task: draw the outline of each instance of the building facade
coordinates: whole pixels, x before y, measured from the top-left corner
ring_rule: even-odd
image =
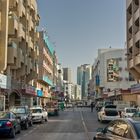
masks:
[[[127,40],[127,50],[128,66],[129,70],[133,75],[135,78],[136,79],[139,81],[140,77],[140,65],[139,67],[140,61],[140,29],[139,31],[140,25],[139,26],[140,14],[139,12],[140,8],[140,1],[138,0],[126,0],[126,22],[127,28],[126,32]]]
[[[122,89],[125,90],[130,89],[131,85],[132,85],[136,82],[132,76],[128,71],[127,66],[127,59],[125,55],[126,53],[126,49],[120,49],[110,48],[108,49],[99,49],[98,52],[98,56],[94,64],[94,70],[92,79],[94,79],[94,90],[96,94],[96,97],[100,97],[104,92],[108,92],[112,91],[116,92],[118,89]]]
[[[88,94],[88,85],[89,81],[91,78],[92,69],[91,65],[87,64],[86,64],[79,66],[77,69],[77,84],[80,85],[81,85],[82,98],[87,98]]]
[[[139,9],[140,11],[140,0],[126,0],[126,27],[127,47],[127,58],[128,68],[130,72],[134,77],[137,81],[137,84],[131,86],[131,93],[135,95],[133,96],[136,96],[138,106],[139,104],[140,106],[139,102],[140,96],[140,83],[139,85],[140,77],[140,23],[140,14]]]
[[[80,100],[82,99],[81,88],[81,86],[76,84],[75,87],[75,100],[79,101]]]
[[[72,77],[71,69],[69,68],[63,68],[63,80],[65,80],[71,82],[72,82],[72,78],[71,75]]]
[[[50,100],[51,96],[51,88],[53,85],[53,73],[54,67],[53,69],[54,65],[53,63],[54,55],[54,51],[53,46],[49,41],[48,37],[45,32],[46,31],[41,31],[39,32],[39,36],[38,45],[39,49],[38,66],[39,68],[37,80],[37,96],[38,96],[40,100],[36,100],[37,104],[44,105]]]
[[[0,10],[1,17],[0,28],[2,34],[0,36],[0,53],[2,53],[0,56],[0,62],[1,66],[0,70],[8,77],[9,81],[12,80],[10,88],[7,88],[6,91],[9,95],[8,96],[10,101],[8,105],[7,106],[19,105],[22,104],[32,105],[33,98],[35,95],[35,85],[33,81],[33,79],[37,77],[37,49],[36,45],[38,36],[36,28],[39,24],[39,17],[37,9],[37,5],[36,0],[12,0],[14,1],[6,0],[2,0],[0,3],[1,7]]]

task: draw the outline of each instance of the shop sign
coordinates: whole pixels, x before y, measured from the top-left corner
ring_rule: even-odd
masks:
[[[26,84],[25,92],[28,94],[35,95],[36,94],[35,89],[35,87],[31,86],[27,86]]]
[[[7,87],[7,76],[2,74],[0,74],[0,88],[2,88],[6,89]]]
[[[131,86],[131,93],[140,93],[140,84],[135,84]]]
[[[37,96],[38,96],[42,97],[43,95],[43,91],[41,90],[37,90]]]

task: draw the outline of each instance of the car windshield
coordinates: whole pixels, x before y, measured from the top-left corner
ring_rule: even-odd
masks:
[[[31,112],[34,113],[42,113],[42,110],[40,109],[31,109]]]
[[[116,109],[116,105],[106,105],[105,108],[111,108]]]
[[[134,126],[136,133],[139,139],[140,139],[140,130],[139,132],[140,128],[140,123],[135,123]]]
[[[136,111],[136,109],[126,109],[126,113],[135,113]]]
[[[25,113],[25,108],[24,107],[20,107],[18,108],[14,108],[10,110],[17,114],[25,114],[26,112]]]
[[[140,112],[135,112],[133,115],[133,117],[140,117]]]
[[[0,119],[9,119],[10,117],[10,113],[8,112],[0,112]]]

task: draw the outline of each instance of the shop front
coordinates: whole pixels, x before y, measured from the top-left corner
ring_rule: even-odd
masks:
[[[8,97],[10,91],[11,85],[11,78],[6,76],[7,75],[0,74],[0,111],[5,111],[5,108],[6,110],[9,106],[9,102]]]
[[[135,95],[135,99],[136,105],[140,106],[140,83],[136,84],[135,84],[131,86],[131,94]]]
[[[30,85],[26,85],[24,90],[23,88],[22,90],[21,103],[21,105],[26,105],[30,107],[33,106],[34,102],[34,98],[37,96],[35,87],[34,87]]]

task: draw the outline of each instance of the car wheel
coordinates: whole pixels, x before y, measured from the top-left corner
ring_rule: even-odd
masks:
[[[98,118],[98,123],[100,120],[98,116]]]
[[[48,115],[46,118],[46,122],[48,122]]]
[[[33,124],[32,119],[29,124],[30,127],[34,125]]]
[[[28,122],[26,122],[25,125],[25,129],[27,130],[29,126]]]
[[[42,125],[43,121],[43,116],[40,122]]]
[[[19,130],[17,131],[18,135],[21,131],[21,126],[19,126]]]
[[[16,129],[12,128],[9,136],[11,137],[9,138],[15,138],[15,130]]]

